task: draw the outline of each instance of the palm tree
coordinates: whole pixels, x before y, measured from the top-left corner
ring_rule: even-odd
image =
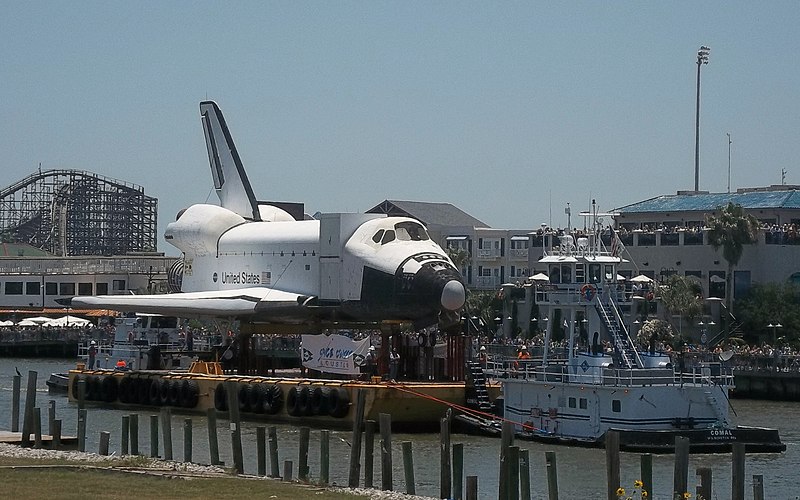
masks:
[[[471,257],[468,251],[458,247],[448,247],[446,250],[448,256],[459,271],[459,272],[463,272],[468,265],[470,261]]]
[[[693,323],[693,319],[702,314],[703,310],[702,288],[698,280],[691,278],[675,274],[669,276],[664,280],[660,289],[660,298],[664,306],[672,315],[678,314],[680,323],[678,330],[682,332],[682,322],[685,317]]]
[[[709,241],[715,251],[722,247],[723,257],[728,265],[728,271],[726,275],[726,304],[728,311],[732,314],[732,279],[733,269],[738,263],[743,253],[744,245],[755,243],[757,239],[759,226],[758,220],[750,214],[745,213],[741,205],[729,202],[727,206],[719,208],[719,216],[711,216],[707,218],[706,225],[709,229],[708,234]]]

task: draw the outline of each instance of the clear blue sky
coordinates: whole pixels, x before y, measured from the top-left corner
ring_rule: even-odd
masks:
[[[198,101],[215,99],[225,114],[258,198],[305,202],[307,212],[363,211],[386,199],[450,202],[496,228],[536,228],[542,221],[565,226],[564,206],[569,201],[576,213],[595,197],[603,210],[694,187],[696,50],[704,43],[712,48],[709,65],[702,67],[700,189],[720,192],[727,190],[728,132],[732,135],[732,188],[780,184],[782,167],[788,184],[800,184],[800,2],[379,2],[24,2],[3,0],[0,21],[0,155],[0,185],[5,186],[41,168],[78,168],[143,185],[147,193],[159,198],[159,233],[182,207],[208,200],[215,202],[199,118]],[[159,234],[159,249],[174,252]]]

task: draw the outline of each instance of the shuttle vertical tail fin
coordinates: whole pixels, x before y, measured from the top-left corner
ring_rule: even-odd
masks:
[[[261,220],[258,204],[246,174],[237,150],[222,113],[216,103],[212,101],[205,101],[200,103],[201,120],[203,126],[214,186],[220,200],[221,206],[236,213],[245,218],[253,220]]]

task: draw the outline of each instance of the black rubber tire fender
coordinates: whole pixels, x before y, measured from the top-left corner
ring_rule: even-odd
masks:
[[[159,402],[161,406],[168,406],[170,403],[170,399],[171,381],[166,379],[161,379],[159,382],[160,385],[159,390]]]
[[[321,386],[319,386],[312,389],[310,397],[310,412],[314,415],[328,415],[328,400],[330,392],[330,388]]]
[[[123,376],[119,381],[118,388],[118,398],[121,403],[128,404],[131,402],[130,397],[130,391],[133,378],[127,376]]]
[[[221,411],[228,411],[227,395],[227,391],[223,383],[217,385],[214,391],[214,406],[216,410]]]
[[[119,388],[117,376],[111,376],[107,376],[101,379],[100,384],[100,393],[103,401],[109,403],[115,402],[118,398],[119,392]]]
[[[299,389],[297,399],[297,404],[296,404],[298,415],[303,416],[311,415],[311,411],[310,400],[311,392],[308,386],[304,386]]]
[[[175,407],[181,406],[181,386],[182,380],[171,380],[169,387],[169,405]]]
[[[101,400],[100,385],[100,379],[96,376],[92,375],[87,378],[86,385],[86,392],[85,396],[86,400],[93,401],[97,401]]]
[[[239,385],[237,395],[238,399],[239,409],[242,412],[251,412],[250,403],[250,394],[253,389],[251,384],[244,383]]]
[[[79,379],[83,378],[85,381],[85,376],[79,375],[77,375],[73,377],[71,384],[71,388],[70,388],[72,395],[73,399],[77,401],[78,399],[78,383]]]
[[[300,416],[300,413],[298,409],[298,405],[299,393],[300,389],[296,386],[294,386],[289,389],[286,399],[286,407],[287,413],[291,416]]]
[[[280,386],[276,384],[273,384],[269,386],[263,400],[263,412],[270,415],[275,415],[282,409],[284,400],[283,392]]]
[[[137,399],[139,404],[144,405],[150,405],[150,391],[152,387],[153,381],[152,379],[144,377],[139,377],[137,384]]]
[[[249,406],[251,411],[259,414],[264,412],[263,402],[267,392],[268,386],[264,384],[253,384],[252,389],[248,395],[249,397]]]
[[[330,392],[328,398],[329,415],[336,418],[343,418],[349,412],[350,406],[350,399],[349,394],[344,388],[333,388]]]
[[[149,392],[149,404],[153,406],[160,406],[161,402],[161,394],[163,382],[162,380],[155,378],[150,379]]]
[[[182,380],[180,384],[180,397],[179,406],[186,408],[194,408],[197,406],[199,399],[199,386],[197,382],[193,380]]]

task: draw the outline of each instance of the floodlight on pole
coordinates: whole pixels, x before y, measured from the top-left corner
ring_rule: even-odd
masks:
[[[696,139],[695,162],[695,177],[694,190],[695,192],[699,191],[699,130],[700,108],[700,69],[702,65],[709,63],[710,48],[706,46],[701,46],[697,53],[697,83],[696,106]]]

